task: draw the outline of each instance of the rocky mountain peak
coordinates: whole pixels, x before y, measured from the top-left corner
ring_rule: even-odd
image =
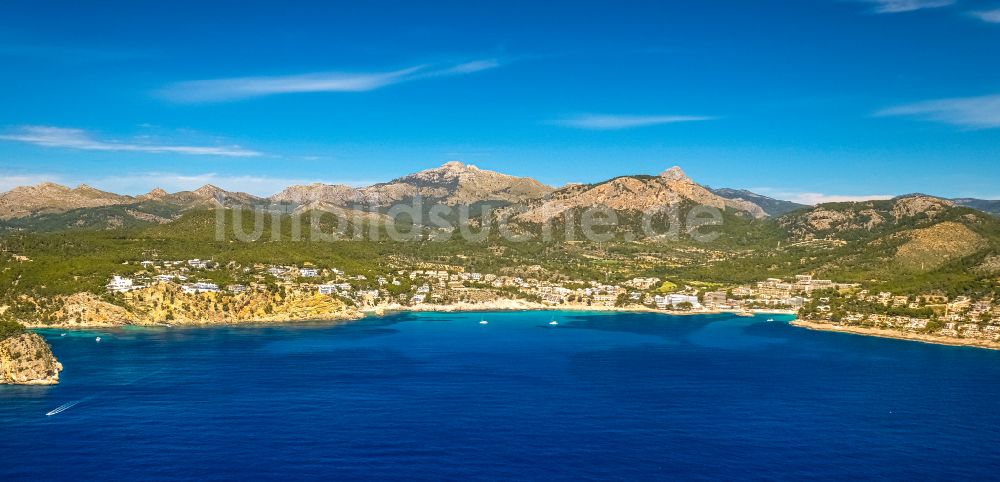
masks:
[[[215,197],[219,195],[223,195],[227,192],[216,186],[210,184],[206,184],[192,192],[195,194],[202,197]]]
[[[8,219],[20,217],[42,212],[59,212],[73,209],[94,207],[128,203],[132,198],[111,193],[104,192],[85,185],[81,185],[74,189],[51,182],[44,182],[33,186],[26,186],[18,187],[0,195],[0,219]]]
[[[465,164],[459,161],[450,161],[445,163],[437,169],[439,170],[458,171],[474,171],[479,169],[475,165]]]
[[[34,186],[26,186],[26,188],[41,191],[67,191],[71,189],[63,185],[48,181],[45,182],[42,182]]]
[[[518,217],[529,222],[544,222],[569,209],[603,206],[620,211],[648,212],[685,201],[722,209],[729,208],[747,213],[756,218],[762,218],[767,216],[766,212],[759,206],[749,201],[741,199],[728,199],[717,195],[688,178],[680,168],[676,166],[665,171],[656,177],[646,176],[622,176],[599,184],[568,186],[558,190],[546,197],[544,202]]]
[[[669,180],[674,181],[678,181],[693,182],[687,176],[682,169],[678,166],[674,166],[662,172],[659,177]]]
[[[161,198],[166,196],[169,194],[161,188],[158,187],[153,189],[148,193],[147,192],[146,197],[153,198]]]
[[[919,214],[925,214],[932,219],[939,213],[951,207],[956,206],[954,202],[936,197],[920,194],[895,198],[892,210],[893,216],[897,219],[913,216]]]

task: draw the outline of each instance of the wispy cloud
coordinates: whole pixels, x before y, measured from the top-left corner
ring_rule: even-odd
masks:
[[[976,11],[969,12],[970,15],[983,21],[989,23],[1000,23],[1000,9],[996,9],[992,10]]]
[[[899,13],[915,11],[924,9],[945,7],[955,4],[957,0],[861,0],[867,3],[874,4],[873,11],[876,13]]]
[[[549,121],[549,124],[573,128],[595,130],[614,130],[677,123],[713,120],[717,117],[705,116],[671,115],[625,115],[603,114],[584,114],[582,115]]]
[[[282,94],[324,92],[362,92],[374,90],[396,84],[429,78],[470,74],[499,67],[501,63],[495,59],[484,59],[449,65],[433,65],[425,64],[392,71],[361,73],[327,72],[282,76],[266,76],[187,81],[171,85],[157,92],[161,97],[177,102],[211,102],[228,101]]]
[[[811,192],[794,191],[785,189],[765,187],[758,187],[749,189],[753,192],[775,198],[794,202],[802,204],[813,205],[834,202],[857,202],[862,201],[891,199],[894,195],[884,194],[856,195],[847,195]]]
[[[270,196],[289,186],[318,183],[331,184],[344,184],[358,186],[365,183],[354,181],[339,182],[315,178],[276,177],[253,175],[237,175],[214,173],[185,174],[165,172],[141,172],[128,174],[103,177],[81,181],[99,188],[115,192],[136,194],[146,192],[156,187],[172,192],[195,189],[207,184],[215,185],[229,191],[239,191],[261,196]]]
[[[0,173],[0,193],[8,191],[16,187],[21,186],[34,185],[54,179],[54,177],[50,175],[32,174],[14,174]]]
[[[318,183],[357,186],[369,185],[373,182],[357,180],[340,180],[274,177],[249,175],[236,175],[213,173],[200,173],[190,174],[167,172],[138,172],[107,176],[92,176],[74,177],[58,174],[15,173],[7,174],[0,172],[0,192],[8,191],[15,187],[50,182],[73,186],[82,183],[102,190],[123,194],[136,195],[145,193],[155,188],[161,188],[169,192],[193,190],[207,184],[212,184],[229,191],[239,191],[261,196],[270,196],[289,186]]]
[[[125,142],[102,140],[96,138],[88,132],[81,129],[46,126],[21,126],[6,134],[0,134],[0,140],[21,142],[41,146],[82,150],[138,152],[151,153],[170,153],[190,155],[199,155],[233,157],[248,157],[261,156],[261,152],[245,149],[238,146],[202,146],[180,145],[163,145],[135,142]]]
[[[902,116],[945,123],[975,129],[984,129],[1000,127],[1000,94],[975,97],[941,99],[921,102],[893,107],[876,112],[875,116]]]

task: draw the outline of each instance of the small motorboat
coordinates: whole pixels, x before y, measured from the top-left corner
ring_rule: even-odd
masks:
[[[769,322],[773,322],[776,321],[772,318],[769,318],[765,321]]]
[[[481,325],[487,325],[489,322],[484,319],[481,319],[479,323]]]
[[[99,336],[97,337],[96,337],[95,341],[98,343],[102,342],[101,341],[101,337]]]
[[[549,323],[549,325],[554,326],[558,325],[559,324],[557,320],[552,319]]]

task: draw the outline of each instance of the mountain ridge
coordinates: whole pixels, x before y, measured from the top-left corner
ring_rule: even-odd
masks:
[[[520,220],[542,222],[569,209],[602,205],[618,210],[646,211],[685,201],[746,213],[755,218],[776,217],[811,206],[769,197],[745,189],[713,188],[693,182],[678,165],[665,170],[658,175],[636,175],[620,176],[596,183],[570,183],[558,188],[546,185],[532,178],[513,176],[452,160],[440,166],[401,176],[389,181],[361,187],[319,183],[289,186],[268,197],[227,190],[209,183],[194,190],[169,193],[159,187],[135,196],[112,193],[83,184],[73,188],[50,182],[29,186],[19,186],[0,194],[0,221],[10,222],[38,216],[65,215],[74,211],[85,217],[88,209],[129,206],[136,219],[164,219],[166,211],[219,207],[256,206],[278,203],[290,204],[301,210],[331,208],[358,209],[385,208],[397,203],[417,199],[449,205],[472,205],[485,202],[525,206],[527,212],[519,214]],[[960,198],[948,202],[1000,216],[1000,201]],[[143,208],[150,201],[170,207],[147,213]],[[920,195],[930,198],[948,200],[938,196]],[[26,229],[30,222],[19,222]],[[69,219],[61,224],[72,225]]]

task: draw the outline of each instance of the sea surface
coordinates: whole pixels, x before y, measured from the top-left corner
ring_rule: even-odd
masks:
[[[399,314],[347,324],[317,323],[280,326],[138,329],[87,331],[42,331],[65,368],[59,386],[0,386],[0,480],[301,480],[406,479],[411,480],[526,479],[562,480],[741,479],[997,479],[1000,475],[1000,352],[805,330],[787,325],[789,317],[681,316],[635,313],[508,312],[504,313]]]

